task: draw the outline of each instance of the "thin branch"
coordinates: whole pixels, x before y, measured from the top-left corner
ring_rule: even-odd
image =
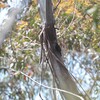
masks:
[[[56,6],[53,10],[54,14],[56,10],[61,2],[61,0],[58,0],[58,2]]]
[[[41,93],[39,93],[39,97],[40,95],[41,100],[44,100],[41,95]]]
[[[49,89],[62,92],[66,93],[70,95],[72,95],[80,99],[81,100],[85,100],[80,96],[78,95],[68,91],[57,88],[50,87],[42,84],[36,81],[29,76],[24,73],[20,71],[19,72],[19,73],[25,76],[38,85],[43,87]],[[11,68],[9,68],[10,70],[16,72],[16,70]]]
[[[75,16],[75,10],[74,10],[72,19],[67,28],[65,29],[68,30],[69,28],[73,23]],[[65,36],[65,32],[61,34],[58,38],[58,39],[62,37],[64,34]],[[74,6],[76,10],[76,6],[74,1]],[[65,22],[65,21],[64,20],[64,22]],[[60,25],[60,27],[61,27],[61,26]]]

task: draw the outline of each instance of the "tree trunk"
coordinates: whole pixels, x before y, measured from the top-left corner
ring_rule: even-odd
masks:
[[[44,32],[42,34],[42,41],[43,43],[44,41],[45,47],[48,53],[47,55],[51,65],[51,68],[53,72],[56,77],[56,80],[58,88],[71,92],[75,94],[79,94],[78,89],[77,91],[77,87],[72,77],[69,73],[64,64],[61,53],[61,49],[59,45],[58,44],[57,40],[56,31],[54,27],[55,22],[54,21],[52,6],[52,4],[51,0],[38,0],[38,3],[40,8],[39,8],[42,21],[44,29]],[[66,93],[62,93],[65,99],[68,100],[80,100],[79,98],[72,95]],[[42,43],[40,43],[42,44],[44,44]]]

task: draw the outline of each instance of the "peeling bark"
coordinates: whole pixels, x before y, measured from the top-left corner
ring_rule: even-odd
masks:
[[[47,55],[51,65],[51,70],[52,68],[53,73],[56,77],[56,80],[58,88],[74,93],[78,95],[79,93],[77,89],[76,83],[74,81],[72,77],[65,66],[63,61],[61,53],[61,49],[59,45],[58,44],[57,40],[56,31],[54,27],[55,22],[54,21],[53,15],[52,6],[51,0],[38,0],[38,2],[40,5],[40,13],[44,29],[44,32],[42,34],[42,41],[43,43],[44,41],[45,47],[48,53]],[[68,100],[80,100],[79,98],[66,93],[62,93],[65,99]],[[42,43],[40,43],[42,44],[44,44]],[[43,6],[44,5],[46,6]],[[46,12],[43,12],[44,11]]]

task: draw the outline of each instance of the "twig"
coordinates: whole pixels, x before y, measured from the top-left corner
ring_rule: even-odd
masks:
[[[43,33],[45,29],[45,27],[44,25],[39,35],[39,39],[41,44],[41,51],[40,62],[41,64],[42,60],[43,50]]]
[[[62,0],[58,0],[58,2],[56,6],[53,10],[53,13],[55,13],[55,12],[61,1]]]
[[[80,96],[78,95],[68,91],[57,88],[50,87],[42,84],[36,81],[29,76],[24,73],[20,71],[19,70],[20,74],[21,74],[25,76],[38,85],[43,87],[49,89],[62,92],[66,93],[70,95],[72,95],[80,99],[81,100],[85,100]],[[15,72],[16,72],[16,70],[11,68],[8,68],[11,70]]]
[[[42,100],[44,100],[41,95],[39,92],[39,95],[41,99]]]
[[[67,31],[69,28],[72,24],[74,20],[75,16],[75,11],[74,9],[73,16],[73,17],[71,21],[66,29]],[[65,33],[62,33],[58,38],[58,39],[62,37]],[[75,3],[74,1],[75,9],[76,7]],[[65,22],[65,21],[64,20],[64,22]]]

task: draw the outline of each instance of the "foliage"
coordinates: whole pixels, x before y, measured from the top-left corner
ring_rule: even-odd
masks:
[[[99,82],[100,78],[98,74],[99,74],[100,66],[100,5],[99,0],[61,0],[61,2],[57,8],[54,14],[57,31],[57,35],[59,42],[60,45],[64,54],[70,54],[71,59],[74,59],[67,62],[66,63],[66,59],[68,60],[67,56],[65,56],[65,62],[67,65],[69,69],[74,75],[81,85],[85,82],[86,86],[90,84],[92,86],[88,89],[84,89],[84,86],[83,88],[87,94],[93,100],[97,100],[100,91],[98,88],[100,84]],[[0,85],[0,94],[2,97],[0,96],[0,99],[3,98],[7,91],[6,86],[9,90],[10,88],[10,92],[7,92],[8,97],[12,99],[14,99],[18,98],[23,100],[26,98],[30,98],[35,97],[35,95],[39,92],[36,85],[26,77],[21,75],[18,73],[7,72],[7,70],[5,69],[1,70],[1,67],[8,67],[8,66],[24,72],[28,75],[36,79],[37,79],[38,82],[40,78],[41,68],[39,64],[40,49],[39,34],[41,30],[41,26],[40,24],[41,22],[38,11],[37,4],[36,0],[32,0],[32,4],[30,6],[28,11],[27,12],[25,17],[20,21],[16,23],[16,25],[13,30],[12,35],[8,37],[3,45],[2,49],[0,49],[0,69],[2,74],[3,72],[5,76],[0,83],[4,84],[5,85]],[[49,72],[50,69],[44,66],[42,78],[43,78],[42,83],[46,84],[47,85],[51,85],[50,81],[52,79]],[[80,69],[85,71],[85,73],[83,79],[79,78],[72,69],[76,70],[74,66],[78,63],[80,65]],[[84,78],[86,74],[91,75],[90,79],[92,82],[91,84],[87,82]],[[53,5],[55,6],[56,5],[58,0],[53,0]],[[46,98],[46,94],[51,93],[47,91],[46,91],[43,96]],[[1,8],[5,7],[5,5],[0,5]],[[71,61],[73,62],[71,67],[70,68]],[[1,92],[2,90],[4,93],[3,95]],[[47,96],[48,99],[50,97],[48,96]],[[25,87],[23,90],[23,86]],[[8,75],[13,74],[10,76]],[[77,59],[74,58],[76,57]],[[8,85],[6,84],[9,83]],[[30,84],[32,83],[33,85]]]
[[[59,33],[61,34],[57,35],[61,38],[67,38],[66,41],[67,46],[65,47],[68,47],[67,50],[68,48],[69,50],[69,45],[71,50],[72,49],[74,49],[79,51],[81,51],[79,50],[83,48],[79,48],[83,46],[82,45],[86,48],[92,48],[98,52],[100,51],[100,47],[99,43],[100,39],[100,26],[99,28],[100,24],[100,9],[99,5],[100,5],[96,0],[94,2],[87,0],[74,0],[76,1],[72,0],[66,1],[67,0],[62,0],[61,4],[59,6],[57,11],[55,15],[57,18],[57,22],[58,20],[57,24],[59,29]],[[78,48],[77,46],[78,43]]]

